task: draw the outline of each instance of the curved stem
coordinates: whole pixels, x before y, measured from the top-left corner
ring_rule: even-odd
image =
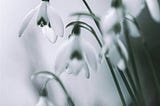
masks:
[[[92,11],[87,2],[85,1],[87,0],[82,0],[85,5],[90,13],[90,14],[95,15]],[[103,35],[103,34],[98,21],[94,19],[93,19],[101,35]]]
[[[46,89],[46,87],[49,81],[54,79],[55,80],[57,81],[63,90],[67,98],[68,104],[69,102],[69,106],[75,106],[73,101],[69,95],[66,89],[60,79],[54,74],[48,71],[41,71],[33,74],[35,75],[33,77],[37,76],[41,74],[44,74],[44,76],[48,76],[49,79],[46,81],[43,87],[43,89]]]
[[[125,102],[125,100],[122,92],[118,81],[115,73],[112,65],[108,57],[105,58],[106,62],[107,64],[108,62],[108,66],[110,70],[114,81],[119,94],[120,98],[122,102],[123,106],[127,106]]]

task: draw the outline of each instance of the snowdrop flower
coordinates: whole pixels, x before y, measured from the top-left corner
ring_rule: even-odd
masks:
[[[55,11],[52,7],[49,2],[49,0],[42,0],[40,4],[35,8],[30,11],[24,18],[21,26],[19,32],[19,37],[21,37],[24,32],[32,19],[35,14],[37,18],[36,19],[37,26],[39,26],[42,30],[43,33],[46,37],[51,43],[55,43],[58,36],[61,36],[62,37],[64,32],[63,23],[60,17]],[[35,13],[38,12],[37,14]]]
[[[43,96],[40,96],[40,97],[37,104],[35,105],[38,106],[56,106],[54,105],[49,101],[47,97]]]
[[[113,0],[111,5],[112,7],[111,8],[107,13],[102,19],[102,29],[104,33],[109,33],[111,31],[112,32],[114,28],[118,25],[119,25],[119,24],[122,20],[123,18],[123,14],[122,10],[123,12],[122,8],[121,3],[120,1],[122,0]]]
[[[79,34],[75,34],[74,32],[74,34],[70,36],[69,40],[66,41],[59,50],[56,57],[55,64],[55,70],[58,75],[59,75],[64,71],[66,70],[69,73],[76,75],[83,69],[84,69],[86,78],[89,78],[90,76],[90,72],[88,71],[92,70],[96,71],[97,69],[97,61],[95,51],[93,47],[85,40],[81,38]]]
[[[125,46],[121,40],[117,37],[119,35],[115,35],[111,34],[110,35],[106,35],[104,38],[104,44],[105,42],[104,46],[103,46],[101,51],[99,55],[99,62],[103,62],[101,61],[106,57],[104,56],[108,56],[108,57],[115,67],[116,66],[118,68],[120,69],[118,70],[124,71],[126,68],[126,61],[127,63],[129,59],[128,52]],[[110,58],[110,55],[114,55],[114,57],[117,57],[119,58],[116,58],[116,62],[113,62],[112,58]],[[110,54],[111,52],[109,51],[113,51],[117,53],[111,54]]]
[[[153,20],[160,23],[160,9],[158,0],[145,0],[147,6],[152,18],[153,18]]]
[[[125,11],[127,14],[131,14],[132,16],[137,17],[141,12],[144,8],[145,7],[145,3],[144,0],[123,0],[123,4]]]
[[[140,14],[143,9],[144,9],[146,3],[146,7],[147,6],[152,18],[155,22],[160,22],[160,9],[159,5],[158,0],[123,0],[124,8],[125,6],[125,11],[127,14],[131,14],[132,16],[136,17]]]

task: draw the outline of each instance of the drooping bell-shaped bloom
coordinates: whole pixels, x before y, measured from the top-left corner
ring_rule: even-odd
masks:
[[[35,105],[38,106],[56,106],[54,105],[49,101],[47,97],[43,96],[40,96],[40,97],[37,104]]]
[[[56,57],[55,64],[55,70],[58,75],[59,75],[64,71],[66,70],[69,73],[76,75],[83,69],[84,69],[85,73],[85,75],[88,79],[90,76],[90,70],[92,70],[96,71],[97,69],[97,60],[94,48],[84,39],[83,39],[78,35],[72,35],[62,46],[59,50]]]
[[[58,15],[50,4],[48,0],[42,0],[42,2],[34,9],[33,9],[28,13],[27,14],[24,18],[21,26],[19,32],[19,37],[21,37],[26,29],[30,22],[34,16],[35,14],[36,16],[36,20],[37,26],[41,28],[43,33],[51,43],[55,43],[58,36],[62,37],[64,32],[64,27],[61,17]]]
[[[126,14],[129,14],[135,17],[136,17],[141,13],[145,6],[145,4],[144,0],[123,0],[123,3]]]
[[[107,55],[108,57],[113,64],[115,66],[121,70],[122,71],[124,71],[126,68],[126,64],[127,66],[126,62],[129,60],[128,53],[128,52],[125,46],[121,40],[117,37],[119,35],[114,35],[114,33],[111,33],[107,35],[103,38],[104,40],[104,46],[103,46],[101,51],[99,55],[99,61],[102,62],[103,58],[105,58]],[[116,60],[114,60],[112,59],[110,55],[113,55],[112,57],[117,57]],[[110,51],[114,51],[114,53],[112,53],[114,54],[110,53]],[[115,61],[117,62],[112,62]]]
[[[160,23],[160,9],[158,0],[145,0],[146,2],[146,4],[150,13],[152,18],[153,18],[153,20]]]
[[[123,18],[123,10],[121,4],[121,3],[114,3],[114,1],[116,2],[118,0],[114,0],[113,0],[112,5],[110,6],[112,6],[105,16],[102,18],[102,29],[104,33],[108,33],[112,32],[117,25],[119,25],[120,21],[121,22]]]

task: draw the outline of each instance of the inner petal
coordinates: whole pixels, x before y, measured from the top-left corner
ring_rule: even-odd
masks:
[[[42,27],[46,25],[47,25],[47,21],[42,17],[38,20],[37,25],[41,27]]]
[[[77,50],[75,50],[71,55],[70,57],[71,61],[73,59],[82,60],[82,58],[83,58],[81,53]]]

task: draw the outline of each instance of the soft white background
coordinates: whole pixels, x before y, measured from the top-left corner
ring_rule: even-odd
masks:
[[[55,54],[57,51],[57,47],[63,43],[63,39],[61,37],[55,45],[54,45],[47,41],[39,29],[35,27],[34,22],[32,21],[22,38],[18,38],[18,30],[20,26],[22,20],[26,13],[31,9],[38,5],[40,2],[40,0],[13,0],[15,1],[7,0],[0,0],[0,106],[35,106],[38,100],[38,90],[30,79],[31,74],[35,71],[48,70],[54,72],[53,68],[55,56]],[[110,71],[104,70],[101,69],[106,66],[102,65],[104,66],[99,66],[99,70],[95,73],[91,71],[91,79],[86,79],[83,75],[83,73],[77,76],[69,75],[65,73],[61,74],[61,78],[73,100],[76,101],[76,106],[94,106],[96,102],[101,106],[120,106],[121,104],[119,97],[112,79]],[[81,0],[51,0],[51,5],[55,8],[62,18],[65,25],[74,18],[69,17],[70,13],[86,9]],[[95,12],[101,17],[106,11],[109,4],[107,0],[88,0],[88,1]],[[51,95],[55,98],[51,99],[55,104],[59,104],[59,106],[63,106],[61,102],[62,102],[63,98],[61,95],[57,96],[62,92],[55,88],[56,84],[52,83],[50,83],[50,87],[48,87]],[[96,40],[91,38],[87,32],[85,32],[86,36],[92,41]],[[69,29],[66,29],[65,36],[69,33]],[[95,43],[94,45],[98,51],[99,49]]]

